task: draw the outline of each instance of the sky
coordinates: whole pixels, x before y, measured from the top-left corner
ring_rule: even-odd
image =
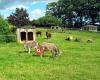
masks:
[[[0,0],[0,15],[1,15],[5,18],[7,18],[10,14],[14,13],[16,8],[25,8],[27,11],[29,15],[30,20],[37,19],[45,15],[46,9],[46,5],[49,3],[59,1],[57,0]]]

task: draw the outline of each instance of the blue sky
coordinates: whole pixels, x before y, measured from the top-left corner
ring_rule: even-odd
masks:
[[[11,14],[11,13],[15,11],[16,8],[24,8],[28,10],[26,11],[30,14],[29,15],[30,20],[35,19],[37,19],[45,15],[46,9],[46,5],[51,2],[55,2],[59,0],[0,0],[0,14],[5,18]]]

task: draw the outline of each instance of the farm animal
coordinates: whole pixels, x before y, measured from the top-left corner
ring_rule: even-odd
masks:
[[[47,39],[51,38],[51,33],[47,32],[46,31],[46,35]]]
[[[87,41],[88,43],[92,43],[94,41],[92,39],[88,39]]]
[[[52,53],[52,57],[55,57],[60,55],[60,52],[58,47],[56,47],[58,46],[53,43],[50,43],[44,42],[40,45],[38,45],[37,49],[41,51],[41,49],[43,53],[45,50],[51,51],[50,52]],[[40,56],[42,56],[44,54],[42,53]]]
[[[44,48],[43,50],[42,46],[38,45],[38,47],[36,49],[37,56],[38,54],[41,58],[44,53]]]
[[[76,42],[80,42],[81,40],[81,38],[76,37],[74,41]]]
[[[72,41],[73,40],[73,36],[70,36],[65,39],[65,40]]]
[[[24,49],[28,50],[29,55],[31,51],[31,49],[36,49],[38,45],[39,44],[35,41],[31,42],[25,42],[24,45]]]
[[[37,31],[36,34],[37,38],[39,36],[37,35],[42,36],[42,32],[41,31]]]

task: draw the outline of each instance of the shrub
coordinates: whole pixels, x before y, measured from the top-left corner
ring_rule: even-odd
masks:
[[[0,35],[0,42],[7,42],[5,43],[14,42],[16,41],[16,36],[14,35]]]
[[[98,31],[100,31],[100,26],[98,26]]]
[[[4,40],[4,36],[0,35],[0,42],[3,42]]]
[[[17,28],[15,26],[11,25],[9,25],[9,31],[13,33],[15,33]]]
[[[0,17],[0,34],[8,34],[10,32],[9,29],[9,25],[7,21]]]

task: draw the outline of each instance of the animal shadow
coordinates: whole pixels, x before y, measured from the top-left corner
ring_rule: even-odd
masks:
[[[19,51],[19,53],[28,53],[28,51]]]
[[[39,55],[35,54],[31,55],[35,57],[40,57]],[[48,55],[44,55],[42,57],[51,57]]]

